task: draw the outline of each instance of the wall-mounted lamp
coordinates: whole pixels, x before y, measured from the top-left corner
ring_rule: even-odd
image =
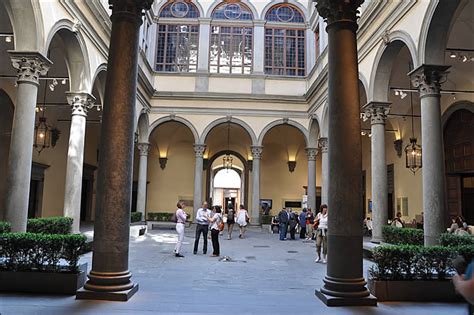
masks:
[[[209,160],[206,156],[206,158],[203,158],[203,170],[207,170],[209,167]]]
[[[288,166],[289,172],[294,172],[294,171],[296,167],[296,161],[288,161]]]
[[[247,164],[249,171],[253,171],[253,161],[254,160],[250,159],[248,161],[247,159]]]
[[[163,171],[165,169],[167,162],[168,158],[166,157],[160,157],[159,160],[160,167]]]
[[[401,158],[403,153],[403,141],[402,139],[398,139],[394,141],[394,148],[396,151],[398,157]]]

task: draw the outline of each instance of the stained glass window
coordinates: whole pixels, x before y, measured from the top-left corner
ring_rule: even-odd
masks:
[[[281,4],[273,7],[267,12],[266,17],[267,23],[265,27],[265,73],[272,75],[305,76],[305,28],[303,14],[296,7],[286,4]]]

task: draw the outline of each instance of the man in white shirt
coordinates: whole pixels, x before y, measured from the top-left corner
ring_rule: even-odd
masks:
[[[204,201],[201,208],[198,209],[196,216],[196,224],[197,222],[196,229],[194,247],[193,254],[197,254],[200,236],[203,234],[203,254],[205,255],[207,252],[207,241],[209,226],[209,222],[208,217],[210,217],[212,213],[208,208],[208,203]]]

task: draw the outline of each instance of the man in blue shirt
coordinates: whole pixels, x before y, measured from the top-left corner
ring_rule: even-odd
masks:
[[[211,212],[208,208],[208,203],[204,201],[201,208],[198,209],[196,216],[196,223],[197,223],[195,236],[194,249],[193,253],[197,255],[199,240],[202,232],[203,238],[203,254],[207,254],[207,243],[209,223],[208,217],[211,217]]]
[[[301,229],[300,232],[300,239],[305,239],[306,237],[306,221],[307,215],[306,217],[307,210],[308,209],[304,208],[299,216],[299,224]]]

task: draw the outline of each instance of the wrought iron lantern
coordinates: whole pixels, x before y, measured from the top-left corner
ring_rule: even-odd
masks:
[[[233,165],[233,159],[231,155],[230,154],[230,123],[228,123],[227,127],[227,149],[228,153],[223,157],[223,167],[227,170],[232,169]]]
[[[43,117],[39,117],[39,119],[38,123],[35,127],[34,138],[34,142],[33,147],[37,150],[39,154],[45,149],[49,148],[51,145],[51,133],[52,135],[51,128],[47,125],[46,121],[46,117],[42,116]]]
[[[415,174],[418,169],[422,168],[422,150],[421,146],[417,144],[417,139],[413,137],[411,138],[410,139],[410,144],[409,144],[405,147],[406,161],[406,168],[408,168]]]

